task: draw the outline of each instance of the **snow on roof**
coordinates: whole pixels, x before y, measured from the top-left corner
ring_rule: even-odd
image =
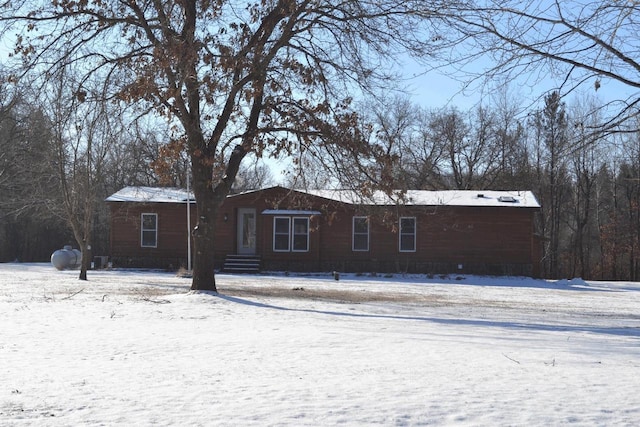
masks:
[[[184,203],[188,200],[195,201],[193,193],[179,188],[164,188],[154,187],[130,186],[124,188],[110,196],[105,200],[108,202],[135,202],[158,203]]]
[[[386,205],[402,204],[410,206],[490,206],[536,208],[541,206],[531,191],[459,190],[443,190],[439,191],[417,190],[411,190],[390,196],[380,191],[375,192],[371,198],[364,198],[352,190],[298,190],[303,192],[328,199],[351,204]]]
[[[410,190],[403,194],[394,195],[390,196],[380,191],[375,192],[371,198],[363,198],[358,192],[351,190],[306,190],[296,189],[295,191],[344,203],[353,204],[376,205],[389,205],[402,204],[410,206],[487,206],[537,208],[541,206],[531,191],[460,190],[444,190],[438,191],[416,190]],[[109,202],[136,202],[159,203],[184,203],[188,198],[187,190],[176,188],[137,187],[126,187],[106,199]],[[232,196],[255,192],[260,190],[252,190],[247,192],[236,194]],[[191,201],[195,200],[190,192]]]

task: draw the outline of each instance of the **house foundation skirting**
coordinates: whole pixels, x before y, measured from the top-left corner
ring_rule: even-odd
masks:
[[[433,262],[406,260],[388,260],[384,261],[374,260],[307,261],[295,261],[271,260],[262,258],[261,271],[316,272],[328,272],[335,271],[349,273],[387,273],[396,274],[407,273],[432,275],[443,274],[469,274],[503,276],[523,276],[534,277],[534,272],[532,264],[522,263],[467,263]],[[163,269],[172,271],[187,267],[187,260],[182,258],[135,257],[111,257],[112,266],[118,268],[146,268]],[[216,259],[215,268],[220,271],[223,267],[224,259]]]
[[[188,264],[186,258],[168,257],[120,257],[117,256],[109,258],[114,268],[131,268],[154,269],[161,269],[171,271],[176,271],[181,268],[186,268]]]
[[[533,276],[533,265],[526,263],[521,264],[511,263],[498,264],[494,263],[469,263],[463,264],[447,262],[433,262],[397,260],[393,261],[384,261],[370,260],[358,261],[350,260],[315,262],[291,261],[277,261],[263,260],[262,267],[265,271],[317,272],[328,272],[333,271],[357,273],[402,273],[427,274],[470,274],[504,276]]]

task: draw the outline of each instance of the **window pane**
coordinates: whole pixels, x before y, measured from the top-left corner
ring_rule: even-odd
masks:
[[[414,251],[415,249],[415,238],[413,235],[409,235],[403,234],[401,237],[400,246],[400,250],[405,251]]]
[[[155,230],[156,228],[156,215],[147,215],[143,214],[142,217],[142,229],[145,230]]]
[[[367,218],[360,217],[356,217],[355,219],[354,217],[354,233],[368,233],[368,223]]]
[[[290,218],[284,217],[275,217],[274,220],[274,245],[273,247],[275,251],[290,251]]]
[[[289,218],[275,218],[275,233],[284,233],[288,234],[289,232]]]
[[[281,251],[288,251],[289,249],[289,235],[287,234],[276,234],[274,237],[274,250]]]
[[[368,235],[364,234],[357,234],[355,235],[354,236],[353,249],[356,250],[364,250],[364,251],[368,250]]]
[[[308,218],[294,218],[293,221],[294,228],[293,245],[293,251],[308,251],[308,240],[309,222]]]
[[[295,218],[294,221],[294,234],[306,234],[308,230],[308,221],[305,217],[305,219]]]
[[[307,251],[308,249],[308,236],[305,234],[297,234],[294,236],[293,249],[293,250],[298,251]]]
[[[156,247],[156,235],[155,231],[143,231],[142,234],[142,246]]]
[[[255,217],[253,213],[244,213],[242,216],[243,225],[242,226],[243,235],[242,233],[242,248],[255,248],[255,240],[256,236],[255,227]]]
[[[415,231],[415,219],[413,218],[402,218],[401,221],[401,233],[404,233],[402,234],[408,233],[413,234]]]

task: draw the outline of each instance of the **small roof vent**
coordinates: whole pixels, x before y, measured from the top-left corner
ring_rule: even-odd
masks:
[[[517,203],[517,201],[514,197],[510,196],[501,196],[497,199],[501,202],[508,203]]]
[[[486,196],[482,193],[478,193],[477,196],[477,198],[483,198]]]

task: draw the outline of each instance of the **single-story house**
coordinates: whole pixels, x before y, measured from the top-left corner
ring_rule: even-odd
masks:
[[[400,272],[431,273],[464,273],[539,276],[542,246],[535,232],[535,217],[540,211],[539,203],[531,191],[407,191],[394,198],[379,192],[365,200],[350,190],[298,190],[276,186],[268,188],[229,195],[221,208],[217,219],[215,257],[216,268],[232,271],[252,270],[287,271]],[[191,228],[197,223],[197,206],[193,197],[184,190],[171,188],[127,187],[105,199],[110,208],[110,258],[115,266],[174,267],[186,266],[189,241],[186,209],[189,203]]]

